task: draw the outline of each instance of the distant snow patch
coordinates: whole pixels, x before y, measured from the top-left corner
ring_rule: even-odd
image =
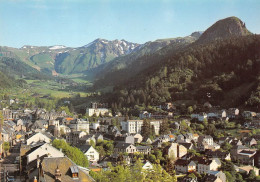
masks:
[[[66,48],[66,46],[60,45],[55,45],[57,46],[53,46],[48,49],[54,50],[58,49],[62,49]]]

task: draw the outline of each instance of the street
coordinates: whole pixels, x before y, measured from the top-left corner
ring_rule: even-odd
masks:
[[[10,150],[10,153],[5,158],[0,161],[0,176],[1,182],[3,182],[8,181],[4,179],[6,178],[7,179],[8,175],[11,179],[13,176],[15,180],[13,180],[19,182],[21,181],[19,175],[19,164],[20,163],[16,162],[16,159],[19,155],[20,146],[18,144],[17,146],[13,146]]]

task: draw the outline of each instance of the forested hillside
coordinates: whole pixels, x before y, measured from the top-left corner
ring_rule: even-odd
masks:
[[[242,104],[253,105],[259,104],[259,85],[260,79],[259,75],[260,59],[260,35],[248,35],[250,36],[236,37],[223,40],[219,40],[206,44],[194,44],[183,50],[166,56],[157,64],[150,67],[127,82],[119,85],[114,90],[114,97],[110,101],[117,100],[112,104],[118,107],[127,106],[138,104],[144,104],[148,105],[159,104],[166,101],[172,101],[180,99],[191,99],[199,101],[204,101],[209,100],[215,104],[221,104],[226,98],[229,92],[235,92],[234,98],[229,98],[229,104],[238,105]],[[243,86],[247,86],[247,90],[241,91]]]

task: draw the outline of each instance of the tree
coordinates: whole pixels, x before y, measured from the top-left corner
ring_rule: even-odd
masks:
[[[187,108],[188,114],[192,114],[193,112],[193,108],[194,107],[190,106]]]
[[[10,146],[9,142],[4,142],[3,147],[3,148],[5,152],[5,153],[9,152]]]
[[[170,129],[169,126],[168,120],[163,120],[160,126],[160,128],[159,133],[162,134],[160,135],[169,134]]]
[[[149,137],[150,137],[151,133],[151,126],[149,121],[148,120],[144,120],[143,123],[142,127],[141,128],[141,135],[146,138]]]
[[[248,181],[255,181],[256,175],[254,170],[250,170],[248,176],[247,180],[248,178]]]
[[[75,147],[70,146],[66,141],[62,140],[55,139],[52,143],[53,146],[58,149],[62,149],[64,154],[74,162],[78,165],[84,167],[88,167],[89,163],[87,158],[81,150]]]

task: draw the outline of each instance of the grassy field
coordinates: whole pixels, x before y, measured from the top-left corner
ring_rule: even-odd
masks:
[[[50,95],[50,96],[59,98],[68,97],[72,97],[78,94],[80,94],[81,97],[86,97],[90,94],[82,91],[68,90],[69,85],[64,84],[60,84],[53,81],[48,81],[30,80],[26,80],[29,85],[28,91],[32,93],[36,93],[42,95],[42,96],[46,95]]]

